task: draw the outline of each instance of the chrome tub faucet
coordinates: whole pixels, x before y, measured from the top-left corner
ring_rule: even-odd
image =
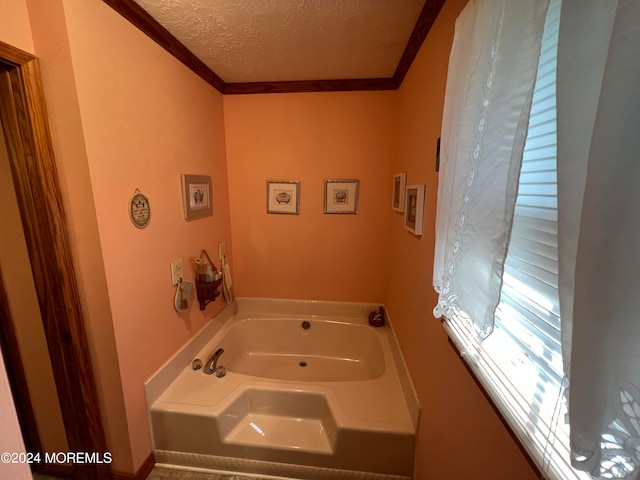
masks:
[[[226,376],[226,370],[224,366],[217,366],[217,363],[220,357],[224,352],[223,348],[218,348],[207,361],[203,371],[208,375],[215,374],[219,378]]]

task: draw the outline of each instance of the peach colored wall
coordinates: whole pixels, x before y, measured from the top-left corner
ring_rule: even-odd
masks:
[[[175,287],[171,286],[170,261],[182,257],[186,279],[194,279],[194,259],[204,247],[216,262],[218,241],[225,241],[231,250],[222,96],[101,1],[63,0],[71,56],[97,219],[118,356],[134,469],[138,468],[151,451],[143,382],[225,305],[221,298],[203,311],[198,310],[194,290],[189,311],[177,313],[173,306]],[[180,174],[210,175],[212,179],[214,216],[188,222],[183,217]],[[137,188],[148,197],[151,205],[151,221],[146,229],[133,227],[128,215],[129,200]]]
[[[392,234],[392,261],[387,303],[406,360],[422,405],[422,412],[415,467],[415,480],[423,480],[445,478],[466,479],[485,478],[494,480],[535,479],[536,475],[449,343],[440,323],[431,313],[437,299],[432,288],[435,213],[437,193],[437,175],[434,170],[436,143],[440,131],[449,53],[453,36],[455,19],[468,0],[447,0],[440,14],[398,93],[399,111],[399,125],[398,149],[392,171],[406,171],[408,183],[426,183],[425,232],[420,240],[403,230],[401,215],[394,215],[390,226]]]
[[[232,235],[235,255],[234,283],[237,295],[328,300],[381,301],[385,292],[388,268],[390,181],[388,167],[394,148],[395,105],[393,92],[344,92],[340,93],[299,93],[293,94],[225,96],[224,103],[230,190]],[[359,211],[357,215],[323,213],[324,178],[356,178],[360,180]],[[300,215],[266,214],[266,184],[268,180],[300,180]]]
[[[8,44],[33,54],[33,44],[26,0],[0,0],[0,41]]]

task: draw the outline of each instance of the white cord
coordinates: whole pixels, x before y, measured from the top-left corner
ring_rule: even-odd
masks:
[[[554,408],[551,420],[545,442],[542,459],[542,464],[540,480],[545,480],[549,469],[551,465],[551,454],[548,453],[553,450],[556,438],[556,431],[562,409],[561,408],[561,403],[565,395],[565,391],[568,386],[568,379],[565,375],[562,380]]]

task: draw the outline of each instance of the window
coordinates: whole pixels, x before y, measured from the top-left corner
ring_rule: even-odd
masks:
[[[573,479],[591,479],[589,475],[574,470],[570,464],[568,428],[565,424],[566,404],[563,398],[563,369],[560,342],[560,324],[558,300],[556,159],[556,113],[555,88],[558,32],[560,15],[560,0],[551,0],[546,20],[525,148],[509,248],[504,271],[501,298],[496,314],[494,333],[481,343],[476,340],[476,333],[470,321],[459,314],[445,326],[476,374],[511,425],[525,447],[550,478]]]

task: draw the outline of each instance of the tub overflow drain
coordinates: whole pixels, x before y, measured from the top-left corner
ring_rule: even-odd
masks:
[[[299,364],[300,367],[306,367],[308,365],[306,361],[300,361]]]

